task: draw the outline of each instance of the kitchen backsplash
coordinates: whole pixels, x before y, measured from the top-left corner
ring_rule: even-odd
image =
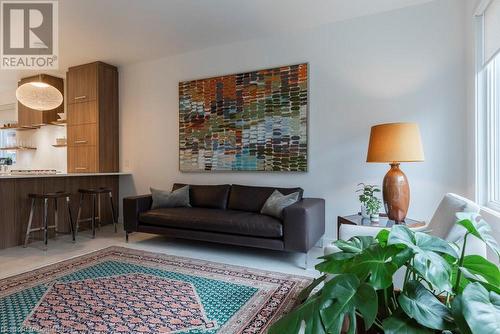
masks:
[[[55,169],[62,172],[67,172],[67,152],[66,147],[54,147],[53,144],[56,144],[56,138],[62,137],[66,137],[66,127],[62,126],[46,125],[36,130],[16,131],[16,140],[23,143],[27,146],[35,146],[37,150],[21,151],[16,152],[16,161],[15,165],[11,166],[11,169]],[[0,113],[0,124],[9,123],[15,123],[17,119],[17,110],[10,110],[12,111]],[[8,94],[0,94],[0,104],[14,104],[17,108],[17,101],[15,97],[15,90]]]
[[[65,147],[55,147],[51,145],[56,144],[56,138],[62,137],[66,137],[66,128],[62,126],[47,125],[35,130],[21,131],[17,131],[17,135],[18,141],[26,143],[37,148],[36,150],[22,151],[18,151],[16,159],[16,164],[12,168],[23,169],[55,169],[59,171],[66,172],[67,158]]]

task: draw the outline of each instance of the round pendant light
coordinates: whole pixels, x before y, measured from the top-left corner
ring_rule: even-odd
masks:
[[[23,84],[18,87],[16,91],[16,97],[19,102],[29,108],[41,111],[50,110],[57,108],[63,103],[63,95],[58,89],[46,83],[41,81],[41,75],[40,80]]]

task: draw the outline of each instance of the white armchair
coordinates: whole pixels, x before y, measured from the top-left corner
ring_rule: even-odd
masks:
[[[449,242],[455,242],[461,247],[466,230],[461,226],[455,224],[457,219],[455,215],[458,212],[464,212],[479,213],[480,207],[472,201],[452,193],[448,193],[443,198],[433,216],[430,222],[423,227],[412,230],[421,231],[425,231],[433,235],[440,237]],[[343,240],[347,240],[354,236],[376,236],[383,228],[369,227],[343,224],[340,226],[338,239]],[[487,249],[483,242],[473,236],[469,236],[467,242],[465,253],[479,255],[486,257],[487,253]],[[324,250],[325,255],[340,251],[332,244],[326,246]],[[395,282],[399,281],[400,272],[397,272]]]
[[[480,206],[474,202],[458,195],[452,193],[448,193],[444,197],[438,207],[426,229],[432,235],[438,236],[449,242],[454,242],[461,246],[466,232],[465,228],[455,224],[457,220],[456,215],[457,212],[463,212],[480,213]],[[465,253],[470,254],[480,255],[486,258],[487,254],[487,250],[485,244],[474,236],[470,236],[467,243]]]

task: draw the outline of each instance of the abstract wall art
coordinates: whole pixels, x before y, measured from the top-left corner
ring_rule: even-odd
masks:
[[[179,146],[180,170],[185,172],[206,171],[285,171],[302,172],[307,171],[308,68],[307,63],[198,80],[179,82]]]

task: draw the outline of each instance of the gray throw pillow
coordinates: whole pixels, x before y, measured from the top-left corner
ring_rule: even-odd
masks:
[[[152,196],[153,201],[151,209],[163,208],[186,207],[190,207],[189,186],[185,186],[183,187],[171,192],[150,188]]]
[[[295,192],[288,195],[284,195],[277,190],[274,191],[264,204],[261,210],[261,213],[281,219],[283,215],[283,210],[287,207],[297,202],[299,197],[299,192]]]

